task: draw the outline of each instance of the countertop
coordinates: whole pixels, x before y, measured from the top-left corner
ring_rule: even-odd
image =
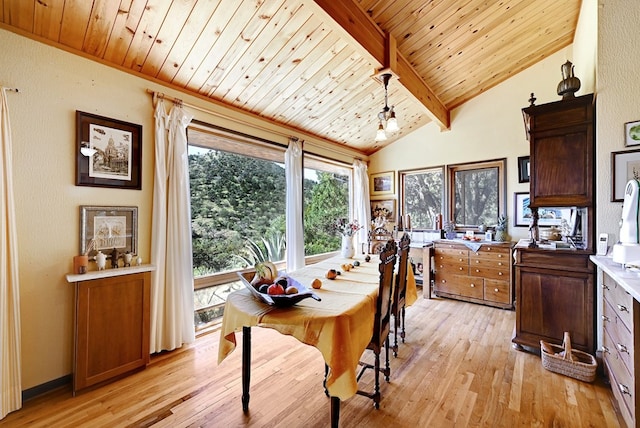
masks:
[[[614,263],[611,256],[599,256],[593,255],[589,258],[597,267],[601,269],[610,276],[628,292],[636,300],[640,301],[640,269],[636,268],[623,268],[620,263]]]
[[[66,278],[69,283],[73,283],[78,282],[117,276],[151,271],[155,271],[156,269],[155,265],[149,264],[145,264],[143,265],[126,267],[122,267],[114,269],[113,268],[95,271],[90,271],[84,274],[70,274],[66,275]]]

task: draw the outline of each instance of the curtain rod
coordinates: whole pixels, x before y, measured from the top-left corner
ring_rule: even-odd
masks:
[[[228,115],[216,112],[212,110],[194,105],[183,101],[177,98],[169,96],[163,93],[154,91],[150,89],[147,89],[147,93],[152,94],[154,98],[154,107],[155,105],[155,98],[165,99],[176,104],[188,107],[209,114],[222,118],[233,121],[246,126],[248,124]],[[257,125],[251,124],[250,126],[258,129],[276,134],[288,138],[292,135],[272,130],[268,128]]]
[[[284,137],[288,139],[294,137],[293,135],[274,130],[260,125],[245,122],[236,118],[205,108],[201,107],[185,102],[180,99],[150,89],[146,89],[146,92],[152,95],[154,100],[154,107],[156,98],[164,99],[174,103],[175,104],[180,104],[187,107],[215,116],[235,122],[244,126],[249,126],[262,131],[269,132]],[[323,146],[323,149],[336,153],[343,156],[351,156],[355,158],[353,155],[333,148],[331,144],[327,146]],[[312,145],[313,145],[313,141],[304,141]]]

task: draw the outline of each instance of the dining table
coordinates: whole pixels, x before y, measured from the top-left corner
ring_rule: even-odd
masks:
[[[359,255],[348,259],[338,255],[284,274],[311,290],[314,279],[321,280],[321,288],[312,290],[319,299],[307,298],[287,307],[269,305],[258,299],[247,289],[240,289],[229,294],[225,304],[219,346],[218,365],[236,348],[236,332],[242,331],[242,404],[244,413],[248,412],[249,402],[251,351],[251,327],[255,326],[274,329],[282,334],[291,335],[303,343],[317,348],[321,353],[328,369],[325,381],[325,388],[331,400],[331,427],[338,427],[341,400],[345,400],[356,394],[358,388],[356,380],[359,360],[372,338],[380,274],[378,255]],[[417,300],[417,290],[413,270],[409,268],[407,277],[406,305],[410,305]],[[328,279],[324,276],[331,268],[341,273],[333,279]],[[344,265],[353,265],[349,270],[344,269]]]

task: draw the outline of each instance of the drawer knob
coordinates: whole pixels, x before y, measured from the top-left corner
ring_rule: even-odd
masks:
[[[626,385],[620,384],[619,385],[619,389],[622,394],[626,394],[631,395],[629,389]]]
[[[441,280],[442,283],[446,283],[446,280],[442,279],[444,280]]]
[[[601,349],[603,353],[606,353],[610,354],[610,351],[608,347],[604,346],[603,345]]]
[[[496,288],[495,287],[494,292],[498,293],[500,291],[498,290],[500,289]]]
[[[617,342],[616,346],[619,352],[624,352],[628,353],[627,347],[625,345],[618,343]]]
[[[476,272],[478,273],[481,271],[478,269],[476,269]]]
[[[611,321],[610,320],[609,317],[608,317],[604,315],[601,316],[602,321],[607,322]]]
[[[499,272],[498,275],[501,276],[503,275],[503,272]]]
[[[498,266],[502,266],[504,264],[502,262],[498,262]]]
[[[459,267],[459,270],[462,271],[463,269],[463,267]]]
[[[470,284],[470,287],[473,288],[475,287],[475,284],[471,283],[473,284]]]
[[[475,263],[478,264],[479,264],[479,260],[476,260]]]
[[[461,262],[464,260],[461,258],[458,260]]]
[[[627,308],[623,305],[617,304],[617,307],[619,311],[624,312],[629,312]]]
[[[502,258],[503,256],[504,255],[500,254],[499,253],[498,258]]]

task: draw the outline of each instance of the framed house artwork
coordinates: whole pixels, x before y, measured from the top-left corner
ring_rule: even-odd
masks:
[[[76,111],[76,186],[91,186],[141,190],[141,156],[142,126],[135,124],[83,112]]]

